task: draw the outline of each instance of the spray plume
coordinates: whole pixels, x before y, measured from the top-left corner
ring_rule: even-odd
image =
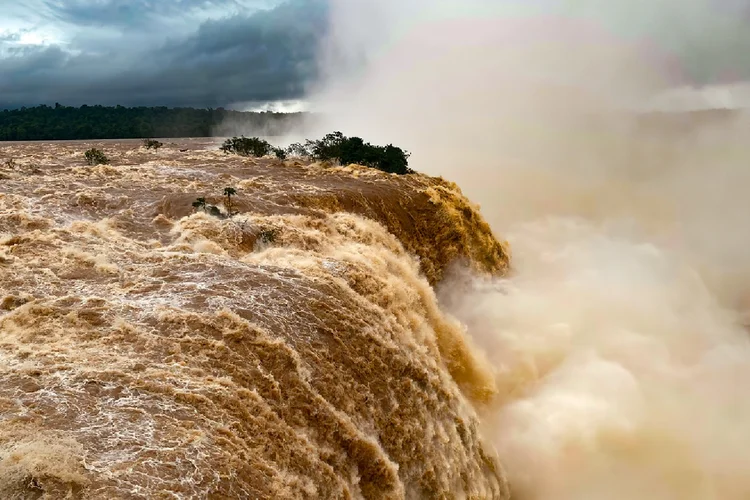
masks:
[[[497,234],[510,241],[514,257],[512,274],[501,280],[478,279],[458,270],[439,287],[442,305],[461,319],[492,362],[500,394],[493,403],[480,409],[487,439],[495,444],[517,499],[738,499],[750,496],[749,456],[743,444],[750,442],[750,344],[745,324],[750,288],[749,233],[742,217],[749,212],[747,154],[742,138],[744,114],[720,113],[710,124],[697,124],[695,115],[637,115],[656,92],[685,83],[690,76],[720,78],[738,55],[722,48],[743,43],[728,7],[699,1],[681,2],[610,2],[602,9],[581,1],[576,9],[553,2],[427,1],[402,2],[333,0],[331,33],[321,57],[326,77],[314,93],[315,106],[326,109],[334,128],[382,142],[391,140],[412,151],[415,169],[455,180],[481,207]],[[723,27],[709,36],[699,26]]]

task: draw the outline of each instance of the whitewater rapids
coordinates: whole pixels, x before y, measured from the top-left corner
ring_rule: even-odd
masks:
[[[433,288],[457,261],[481,274],[503,276],[510,266],[507,246],[495,239],[487,223],[453,183],[420,175],[397,177],[361,167],[327,168],[319,165],[228,157],[193,140],[170,144],[158,152],[147,152],[136,142],[13,144],[0,148],[0,494],[5,499],[48,498],[509,498],[509,489],[495,450],[482,439],[476,408],[497,396],[497,383],[487,360],[473,348],[463,325],[440,309]],[[233,219],[216,218],[195,210],[191,203],[200,196],[224,209],[223,188],[234,186]],[[87,167],[82,153],[91,146],[103,148],[113,164]]]

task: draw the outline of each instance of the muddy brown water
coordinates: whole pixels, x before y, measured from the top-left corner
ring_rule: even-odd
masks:
[[[508,486],[494,452],[480,438],[475,408],[495,392],[493,378],[475,356],[461,324],[441,310],[432,288],[457,261],[484,273],[505,274],[509,264],[507,246],[497,241],[481,215],[453,183],[420,175],[398,177],[357,166],[343,167],[227,156],[216,150],[216,140],[170,140],[157,152],[144,150],[138,141],[0,143],[0,498],[508,498]],[[200,196],[225,211],[223,188],[235,187],[234,218],[215,218],[194,209],[191,203]],[[82,153],[91,146],[105,150],[111,165],[86,166]]]

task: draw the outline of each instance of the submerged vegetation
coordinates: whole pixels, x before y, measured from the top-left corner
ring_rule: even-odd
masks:
[[[100,149],[92,148],[88,150],[84,154],[87,164],[93,166],[103,164],[109,164],[109,160],[105,154]]]
[[[274,147],[268,142],[260,138],[234,137],[225,141],[220,149],[226,153],[232,153],[244,156],[264,157],[272,153],[278,158],[283,160],[289,157],[305,157],[317,161],[327,161],[336,162],[342,165],[357,164],[374,168],[385,172],[403,175],[415,172],[408,167],[409,153],[391,144],[384,146],[375,146],[358,137],[348,137],[340,132],[333,132],[318,140],[308,140],[304,144],[298,143],[292,144],[286,149]]]
[[[163,146],[163,143],[157,140],[151,139],[145,139],[143,142],[144,147],[148,150],[153,149],[153,150],[157,150]]]
[[[207,202],[206,197],[199,197],[192,203],[192,207],[197,211],[201,211],[209,215],[222,219],[229,219],[240,213],[232,210],[232,197],[237,195],[237,190],[232,187],[225,187],[223,193],[225,200],[226,213],[222,212],[218,207]],[[256,242],[266,246],[275,245],[279,231],[277,228],[265,228],[261,227],[258,231],[256,237]],[[245,221],[239,226],[244,229]]]
[[[207,204],[205,197],[198,197],[192,204],[193,208],[205,211]]]
[[[278,232],[276,229],[265,229],[260,232],[258,237],[258,241],[265,245],[271,245],[275,243]]]
[[[236,190],[234,188],[230,187],[226,187],[224,190],[224,197],[225,195],[227,201],[226,205],[228,214],[230,217],[233,215],[231,201],[231,197],[237,194]]]
[[[238,213],[232,210],[232,196],[235,196],[237,193],[236,189],[232,187],[226,187],[223,192],[223,195],[226,199],[226,209],[227,213],[225,214],[216,206],[208,203],[205,197],[199,197],[192,203],[192,207],[196,210],[202,211],[210,215],[221,218],[230,218]]]

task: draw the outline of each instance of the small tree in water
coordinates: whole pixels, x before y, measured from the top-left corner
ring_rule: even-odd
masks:
[[[143,142],[144,147],[147,149],[152,149],[157,150],[163,146],[163,143],[157,140],[151,139],[145,139]]]
[[[95,148],[93,148],[85,152],[85,158],[88,164],[92,166],[103,164],[109,164],[109,160],[106,156],[102,151]]]
[[[224,190],[224,196],[226,196],[227,200],[227,211],[230,218],[233,214],[231,206],[231,197],[235,195],[236,195],[236,191],[234,188],[230,187],[226,187]]]
[[[192,204],[192,206],[196,209],[202,209],[204,212],[206,209],[206,199],[203,197],[199,198],[197,198]]]

